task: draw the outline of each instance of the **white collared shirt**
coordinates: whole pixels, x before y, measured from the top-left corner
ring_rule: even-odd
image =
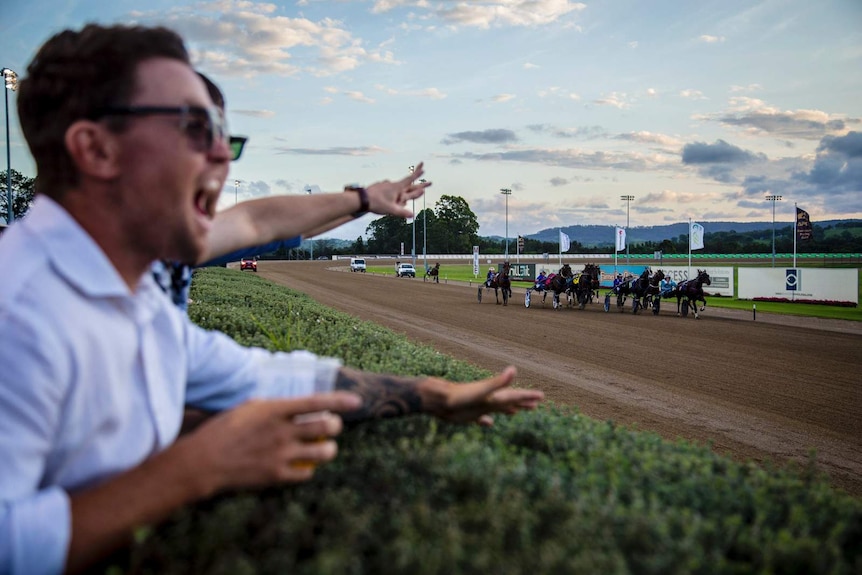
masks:
[[[231,407],[253,397],[295,397],[331,388],[340,362],[305,352],[275,355],[265,350],[241,347],[226,335],[197,328],[163,293],[148,273],[143,274],[135,292],[131,292],[97,244],[62,207],[47,197],[38,196],[27,217],[11,226],[0,239],[0,362],[0,573],[55,573],[63,570],[70,537],[71,521],[68,493],[97,483],[133,467],[171,444],[177,438],[185,404],[214,411]],[[284,369],[276,385],[269,377],[274,356]]]

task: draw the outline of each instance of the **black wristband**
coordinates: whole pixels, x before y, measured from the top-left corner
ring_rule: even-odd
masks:
[[[365,214],[369,211],[369,201],[367,191],[364,187],[353,185],[345,186],[344,191],[353,191],[359,193],[360,205],[359,209],[352,214],[353,218],[358,218]]]

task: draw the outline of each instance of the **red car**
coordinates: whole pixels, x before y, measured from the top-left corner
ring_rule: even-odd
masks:
[[[257,273],[257,261],[254,259],[247,259],[245,258],[241,260],[240,267],[240,271],[246,270],[250,270]]]

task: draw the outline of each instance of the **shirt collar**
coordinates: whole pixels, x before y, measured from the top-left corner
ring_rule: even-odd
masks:
[[[56,270],[72,285],[85,294],[93,297],[130,296],[131,292],[111,262],[99,246],[68,212],[54,200],[39,193],[35,199],[31,215],[40,215],[36,218],[30,218],[34,232],[41,241]],[[146,272],[140,282],[145,284],[149,278]]]

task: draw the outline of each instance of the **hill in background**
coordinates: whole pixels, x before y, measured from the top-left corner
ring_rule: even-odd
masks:
[[[558,228],[548,228],[533,234],[524,234],[528,239],[554,243],[558,242],[560,229],[567,234],[573,242],[578,242],[587,248],[613,244],[615,225],[571,225]],[[627,228],[627,238],[630,245],[651,242],[659,243],[663,241],[688,236],[688,222],[680,222],[672,224],[657,226],[638,226]],[[772,229],[772,222],[698,221],[704,226],[706,234],[731,231],[739,233],[760,232],[769,233]],[[860,246],[862,246],[862,219],[842,219],[811,222],[816,228],[827,229],[839,226],[849,231],[855,236],[860,238]],[[316,240],[315,245],[333,250],[350,249],[355,240],[328,238]],[[787,222],[775,222],[776,234],[789,234],[792,224]],[[484,236],[479,236],[487,241],[503,242],[504,238],[498,235]],[[513,230],[510,241],[517,237],[517,232]]]
[[[542,230],[534,234],[527,234],[527,238],[548,242],[558,242],[560,229],[569,236],[570,240],[578,242],[585,246],[594,246],[613,243],[615,226],[609,225],[575,225]],[[627,239],[630,245],[645,242],[654,242],[659,243],[666,239],[671,240],[679,237],[688,235],[688,222],[681,222],[673,224],[658,226],[641,226],[627,228]],[[772,222],[745,222],[716,221],[712,222],[697,222],[704,226],[705,234],[734,231],[740,233],[768,230],[772,230]],[[825,221],[812,222],[815,226],[825,228],[839,224],[858,222],[862,227],[862,220],[829,220]],[[776,222],[775,227],[776,231],[790,228],[793,224],[785,222]]]

